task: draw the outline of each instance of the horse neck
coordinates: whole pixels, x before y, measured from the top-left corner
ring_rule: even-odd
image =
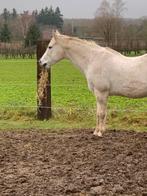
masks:
[[[78,45],[78,42],[71,41],[71,43],[68,43],[68,47],[65,47],[65,57],[70,60],[73,64],[80,68],[80,70],[86,74],[86,72],[90,63],[90,59],[92,52],[91,48],[87,45],[83,43],[79,43]]]

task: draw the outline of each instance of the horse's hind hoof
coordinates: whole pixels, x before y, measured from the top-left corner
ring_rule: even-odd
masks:
[[[100,132],[94,131],[93,135],[98,137],[102,137],[102,133],[99,131]]]

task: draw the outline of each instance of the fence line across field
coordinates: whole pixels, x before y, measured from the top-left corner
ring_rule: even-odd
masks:
[[[36,85],[37,87],[36,83],[32,84],[34,83],[30,84],[22,84],[24,83],[20,84],[13,84],[15,83],[11,84],[13,83],[10,83],[6,84],[0,84],[0,88],[2,86],[29,86],[33,87],[33,85]],[[71,85],[73,84],[69,85],[53,85],[49,84],[48,86],[55,87],[87,87],[81,84],[77,84]]]
[[[86,88],[86,83],[84,84],[70,84],[66,85],[62,84],[58,85],[52,85],[51,82],[51,72],[49,69],[48,76],[48,80],[44,90],[45,92],[46,93],[41,102],[41,104],[36,92],[37,105],[28,106],[22,105],[0,105],[1,108],[37,108],[37,116],[39,120],[49,119],[52,115],[52,110],[72,110],[76,109],[80,111],[84,110],[84,108],[87,109],[87,107],[82,106],[82,108],[74,107],[66,106],[68,107],[52,107],[51,102],[51,88],[62,87],[69,87],[71,91],[74,90],[75,87],[79,89],[80,88]],[[38,63],[40,58],[41,58],[44,53],[49,42],[49,40],[45,41],[38,41],[37,46],[37,69],[37,80],[36,84],[35,81],[31,83],[24,83],[18,84],[17,81],[12,82],[14,83],[0,84],[0,88],[5,87],[15,86],[30,87],[36,87],[38,92],[39,83],[41,76],[42,69],[40,67],[39,63]],[[147,112],[147,110],[130,110],[124,109],[126,110],[118,109],[109,109],[109,112],[138,112],[142,113]],[[95,111],[95,109],[91,108],[91,110]],[[64,95],[66,94],[64,93],[63,93]]]
[[[64,111],[62,110],[72,110],[76,109],[80,111],[91,110],[91,111],[95,111],[96,109],[88,107],[86,107],[82,106],[82,108],[74,107],[67,106],[65,107],[50,107],[42,106],[42,108],[47,109],[60,110]],[[128,109],[130,110],[126,109],[109,109],[109,112],[127,112],[142,113],[147,112],[147,108],[146,110],[134,110]],[[4,105],[0,105],[0,108],[12,108],[10,109],[15,108],[13,109],[18,108],[38,108],[37,104],[36,106],[26,106],[20,105],[16,106],[18,105],[14,106]]]

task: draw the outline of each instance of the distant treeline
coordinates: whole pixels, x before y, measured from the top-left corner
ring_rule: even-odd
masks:
[[[95,36],[99,41],[105,43],[102,45],[114,48],[120,51],[129,51],[134,50],[138,51],[143,50],[147,50],[147,17],[143,17],[139,19],[129,19],[123,18],[123,13],[125,9],[125,0],[114,0],[110,1],[102,0],[101,4],[97,10],[94,19],[64,19],[59,7],[53,9],[52,6],[44,8],[40,10],[35,10],[31,12],[25,11],[22,13],[18,13],[16,9],[14,8],[10,11],[5,8],[0,15],[0,42],[7,43],[12,43],[15,41],[19,41],[22,48],[36,46],[37,39],[50,39],[51,34],[52,30],[58,28],[62,32],[69,35],[85,38],[90,37],[90,39],[94,39]]]
[[[53,26],[59,28],[57,29],[62,29],[63,25],[63,15],[62,15],[60,10],[58,6],[54,11],[52,7],[48,8],[47,6],[45,9],[41,9],[40,13],[39,11],[39,14],[37,10],[32,13],[35,15],[35,16],[38,24],[47,25]]]
[[[25,47],[18,48],[20,47],[16,48],[9,48],[5,47],[7,48],[0,47],[0,59],[25,59],[29,58],[27,59],[32,59],[36,57],[36,47],[26,47],[24,48]]]
[[[25,59],[29,58],[36,58],[36,47],[23,47],[21,44],[17,43],[0,43],[0,58],[3,59],[17,59],[21,58]],[[124,54],[125,55],[132,55],[130,54],[136,55],[140,55],[145,53],[146,52],[147,54],[147,42],[145,42],[142,40],[132,40],[131,42],[127,40],[118,40],[119,44],[117,45],[111,45],[110,47]],[[95,38],[91,37],[88,37],[85,39],[89,40],[89,39],[94,41],[98,44],[105,47],[107,46],[107,44],[104,40],[104,39]],[[84,39],[86,38],[84,37],[83,37]]]
[[[0,41],[3,42],[8,43],[12,41],[13,40],[23,40],[25,46],[31,46],[35,45],[37,40],[42,37],[41,36],[41,30],[43,26],[46,26],[59,29],[62,30],[63,24],[63,16],[61,12],[59,7],[55,8],[55,11],[52,7],[44,7],[46,8],[39,10],[41,11],[35,10],[30,13],[29,11],[23,11],[25,12],[19,14],[15,8],[13,8],[11,12],[5,8],[1,14],[0,15]]]

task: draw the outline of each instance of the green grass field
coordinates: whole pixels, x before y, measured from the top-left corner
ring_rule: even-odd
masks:
[[[95,126],[95,115],[96,111],[95,104],[96,106],[95,98],[88,89],[86,81],[83,75],[72,65],[67,61],[63,61],[52,67],[52,94],[53,116],[49,121],[45,121],[41,122],[36,120],[36,60],[23,60],[19,59],[17,60],[0,60],[0,125],[1,129],[8,128],[78,128],[86,128]],[[108,110],[109,108],[108,117],[108,128],[124,129],[147,130],[147,99],[130,99],[119,97],[109,97]]]

